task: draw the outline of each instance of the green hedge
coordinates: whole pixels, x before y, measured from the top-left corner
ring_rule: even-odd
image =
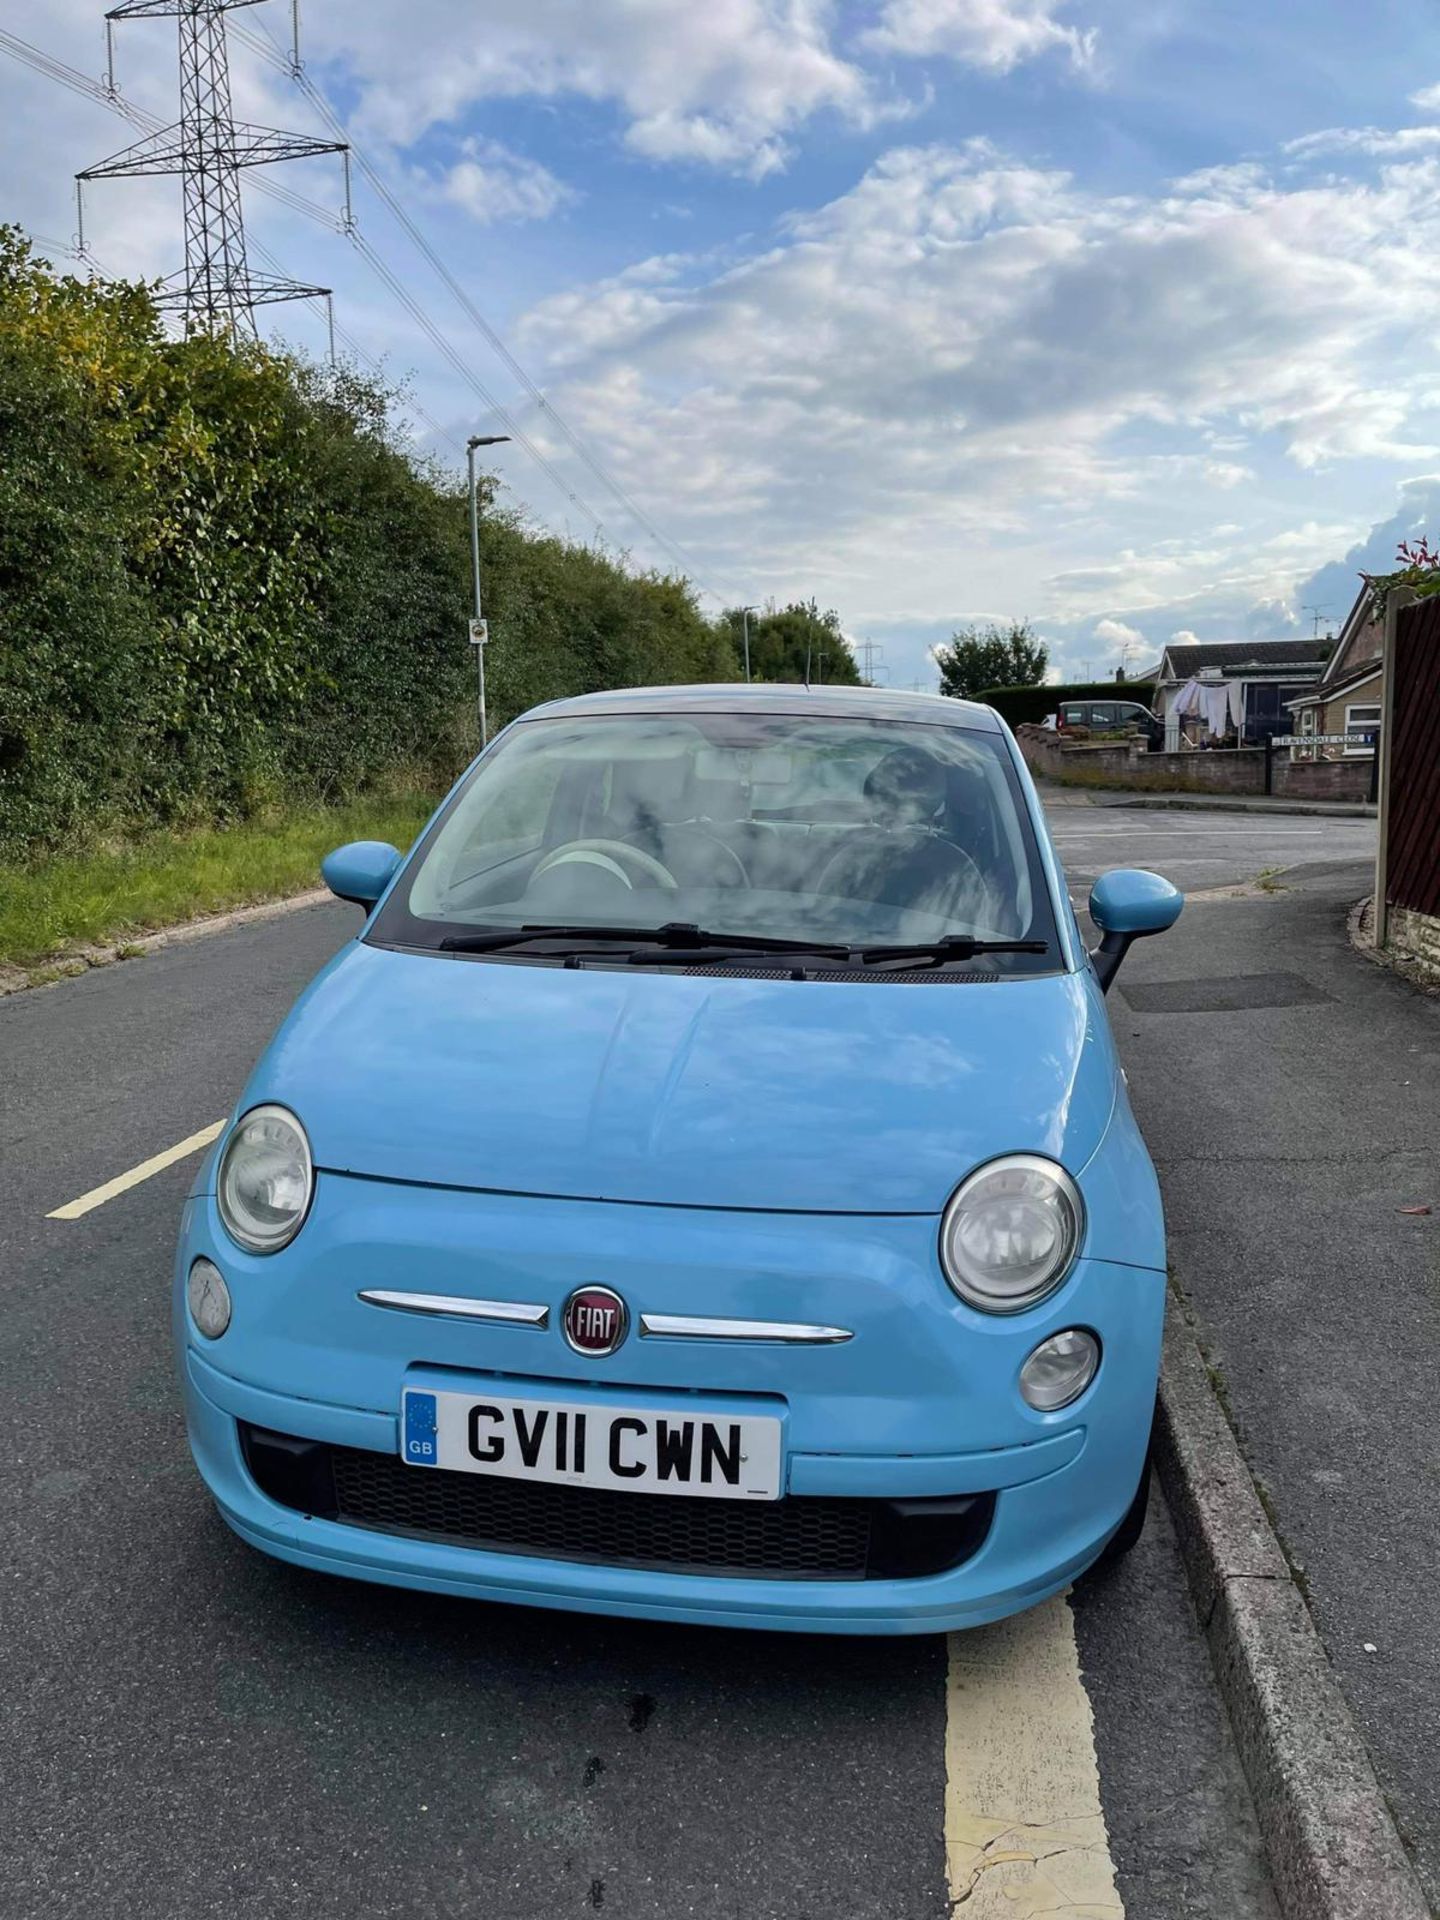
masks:
[[[1120,700],[1137,702],[1148,707],[1152,702],[1153,687],[1149,682],[1108,681],[1054,685],[998,687],[986,690],[977,697],[980,701],[995,708],[1012,727],[1024,723],[1039,723],[1065,700]]]
[[[57,277],[15,229],[0,228],[0,862],[151,825],[224,823],[278,803],[334,802],[397,777],[430,787],[447,781],[475,748],[474,659],[466,640],[469,568],[464,483],[418,466],[390,432],[390,395],[349,371],[321,372],[259,346],[166,337],[145,290]],[[729,633],[705,620],[684,581],[631,574],[601,553],[529,532],[516,514],[486,511],[482,559],[493,639],[488,658],[492,717],[498,724],[541,698],[618,684],[736,677]]]

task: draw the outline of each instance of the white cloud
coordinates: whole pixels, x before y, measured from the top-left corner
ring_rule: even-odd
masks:
[[[1184,628],[1177,630],[1170,635],[1168,644],[1172,646],[1181,646],[1198,644],[1199,636],[1192,630]]]
[[[688,162],[758,176],[785,164],[789,134],[827,108],[865,125],[882,112],[867,76],[832,45],[832,0],[650,0],[488,0],[483,8],[457,8],[454,0],[410,0],[398,10],[387,0],[357,0],[343,9],[313,9],[308,28],[314,51],[359,92],[358,130],[399,145],[411,144],[432,126],[453,122],[481,100],[504,98],[577,99],[613,104],[623,117],[625,142],[636,152],[657,161]]]
[[[1096,622],[1093,632],[1096,639],[1109,647],[1118,648],[1133,647],[1144,644],[1144,636],[1139,630],[1117,619],[1106,617]]]
[[[704,537],[718,567],[743,569],[762,591],[803,571],[861,616],[921,617],[941,605],[997,599],[1019,564],[1031,580],[1060,572],[1039,527],[1089,528],[1092,569],[1098,528],[1112,515],[1146,516],[1158,497],[1192,508],[1198,482],[1243,496],[1254,467],[1210,455],[1206,434],[1229,446],[1254,442],[1301,474],[1356,457],[1421,462],[1440,433],[1440,418],[1420,423],[1434,380],[1433,316],[1440,293],[1440,165],[1430,160],[1386,168],[1374,178],[1252,185],[1239,204],[1169,187],[1158,198],[1086,192],[1064,173],[1026,164],[975,141],[963,148],[892,149],[839,199],[788,221],[770,245],[727,262],[671,260],[545,301],[528,315],[522,337],[580,423],[602,437],[625,480],[688,541]],[[1100,547],[1123,577],[1107,586],[1051,588],[1074,614],[1165,603],[1221,580],[1241,610],[1280,591],[1349,536],[1342,521],[1310,511],[1282,530],[1298,550],[1273,549],[1251,522],[1216,540],[1194,533],[1173,553],[1154,540],[1128,562]]]
[[[1363,128],[1335,128],[1318,131],[1287,142],[1284,151],[1291,157],[1303,159],[1353,154],[1369,157],[1397,158],[1434,152],[1440,145],[1440,126],[1424,125],[1397,129]]]
[[[473,138],[463,142],[462,157],[449,168],[438,188],[442,197],[457,205],[481,225],[501,221],[542,220],[580,197],[541,164],[510,151],[498,142]]]
[[[1239,463],[1211,460],[1204,463],[1204,477],[1213,485],[1224,490],[1230,490],[1254,480],[1256,476],[1253,469]]]
[[[1410,94],[1408,98],[1410,103],[1423,111],[1431,111],[1440,110],[1440,83],[1420,89]]]
[[[869,46],[910,56],[946,56],[970,66],[1004,74],[1025,61],[1059,50],[1065,52],[1076,67],[1089,67],[1095,54],[1096,34],[1056,18],[1066,7],[1066,0],[885,0],[878,25],[863,37]]]

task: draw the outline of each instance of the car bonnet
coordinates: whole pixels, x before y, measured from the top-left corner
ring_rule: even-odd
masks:
[[[518,1193],[698,1207],[867,1213],[936,1213],[972,1166],[1004,1151],[1042,1151],[1078,1171],[1101,1141],[1115,1098],[1115,1061],[1099,1000],[1084,975],[902,982],[875,977],[846,982],[510,964],[394,951],[353,943],[302,996],[253,1076],[243,1104],[279,1100],[303,1119],[319,1169],[391,1180]]]

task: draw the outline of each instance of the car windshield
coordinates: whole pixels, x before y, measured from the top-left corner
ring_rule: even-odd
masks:
[[[750,938],[869,948],[930,942],[1044,942],[1047,951],[986,956],[998,971],[1052,971],[1059,965],[1054,924],[1031,826],[1002,736],[946,725],[839,717],[697,712],[540,718],[514,726],[477,767],[429,832],[369,936],[380,943],[453,950],[472,937],[530,927],[625,928],[642,945],[646,931],[691,927],[737,945]]]

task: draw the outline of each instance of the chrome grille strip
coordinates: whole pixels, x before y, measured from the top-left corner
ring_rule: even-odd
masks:
[[[683,1338],[803,1344],[839,1344],[854,1338],[851,1330],[821,1325],[741,1319],[643,1314],[639,1318],[642,1337]]]
[[[387,1290],[362,1290],[357,1297],[365,1303],[384,1308],[421,1314],[523,1325],[542,1330],[548,1325],[549,1309],[546,1305]]]

